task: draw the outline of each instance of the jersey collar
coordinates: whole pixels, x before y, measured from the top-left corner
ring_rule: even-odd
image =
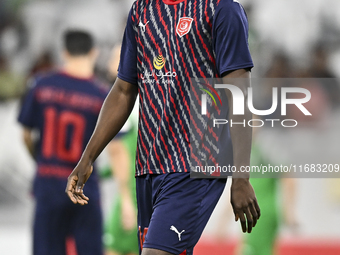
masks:
[[[186,0],[175,0],[177,1],[171,0],[162,0],[165,4],[170,5],[175,5],[184,1]]]

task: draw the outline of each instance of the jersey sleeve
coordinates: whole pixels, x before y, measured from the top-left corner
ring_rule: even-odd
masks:
[[[33,128],[37,126],[37,121],[38,103],[36,99],[36,95],[37,87],[34,83],[33,85],[29,90],[23,100],[21,108],[19,113],[18,120],[22,125],[29,128]]]
[[[118,77],[123,80],[132,84],[137,84],[137,45],[134,27],[133,16],[133,11],[134,7],[132,7],[129,13],[123,39],[120,58],[120,61],[118,69]]]
[[[219,76],[223,76],[224,72],[246,68],[252,68],[253,64],[248,45],[248,23],[246,14],[242,6],[235,0],[221,0],[216,10],[213,22],[212,34],[213,38],[213,46],[216,58],[216,65]]]

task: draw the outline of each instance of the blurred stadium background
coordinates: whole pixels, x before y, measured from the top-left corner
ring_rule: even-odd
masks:
[[[81,28],[90,30],[95,37],[101,52],[97,63],[96,72],[103,80],[112,81],[107,68],[112,48],[121,41],[127,13],[133,1],[129,0],[0,0],[0,255],[22,255],[31,254],[31,223],[33,207],[33,200],[30,194],[31,183],[34,172],[34,163],[24,148],[21,138],[21,130],[16,120],[20,99],[24,93],[27,80],[33,74],[59,65],[61,60],[59,54],[61,48],[60,37],[65,28]],[[286,78],[291,77],[340,78],[340,0],[239,0],[247,10],[250,26],[250,45],[255,65],[252,77]],[[281,224],[280,233],[277,244],[277,254],[292,255],[340,254],[340,179],[306,179],[296,179],[296,190],[295,205],[291,209],[295,223],[294,228]],[[334,82],[330,85],[316,84],[313,90],[318,99],[311,106],[318,110],[312,124],[288,130],[280,128],[263,129],[258,132],[257,141],[271,162],[304,164],[319,163],[335,164],[340,162],[340,92],[339,83]],[[196,250],[197,254],[237,254],[242,236],[238,223],[234,225],[229,199],[227,190],[208,225]],[[106,213],[116,188],[113,180],[103,180],[102,187],[104,215]],[[261,93],[257,96],[263,99],[267,92],[256,89]]]

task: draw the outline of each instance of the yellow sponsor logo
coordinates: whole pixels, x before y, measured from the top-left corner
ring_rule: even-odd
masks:
[[[162,55],[158,55],[160,56],[154,58],[153,63],[154,67],[158,70],[162,69],[165,64],[166,60]]]

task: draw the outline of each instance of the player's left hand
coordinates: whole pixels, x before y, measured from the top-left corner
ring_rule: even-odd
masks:
[[[231,202],[235,216],[235,221],[239,221],[237,220],[240,219],[241,227],[243,232],[246,233],[246,232],[251,233],[252,229],[256,224],[260,216],[260,210],[255,194],[254,190],[248,179],[238,178],[233,178],[231,188]]]
[[[93,169],[92,165],[87,165],[83,166],[80,161],[77,166],[74,169],[68,178],[68,180],[65,192],[73,203],[83,205],[88,204],[88,202],[89,198],[84,195],[83,190],[84,186],[86,182],[90,176],[93,170]]]

